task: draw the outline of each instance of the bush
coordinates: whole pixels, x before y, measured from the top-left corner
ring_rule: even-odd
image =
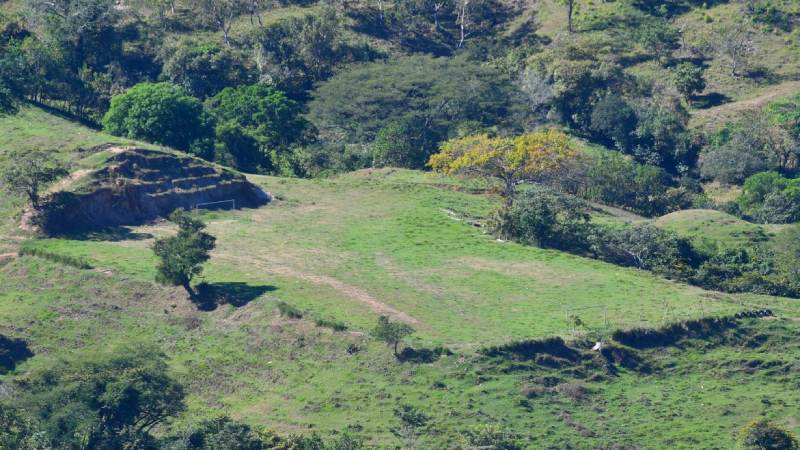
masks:
[[[157,143],[193,153],[210,160],[212,150],[213,120],[204,110],[200,101],[188,95],[172,83],[141,83],[112,98],[110,109],[103,118],[103,126],[106,131],[114,135]]]
[[[284,302],[280,301],[277,304],[279,311],[282,316],[287,317],[291,319],[303,319],[303,312],[297,308]]]
[[[695,94],[704,90],[706,86],[706,82],[704,76],[704,68],[688,62],[684,62],[677,65],[673,73],[674,81],[675,85],[678,90],[685,98],[689,99]]]
[[[315,323],[318,327],[322,327],[329,328],[337,332],[342,332],[347,331],[348,327],[345,323],[338,321],[330,319],[316,318]]]
[[[648,223],[628,225],[621,228],[600,227],[596,228],[592,241],[592,248],[599,258],[618,264],[648,270],[679,279],[685,279],[689,277],[702,258],[694,249],[688,239],[680,237],[676,233],[665,230]]]
[[[373,164],[377,167],[399,167],[420,169],[424,167],[428,156],[425,150],[425,144],[415,139],[414,121],[400,121],[388,124],[379,130],[372,144]]]
[[[744,426],[739,434],[738,444],[741,449],[746,450],[796,450],[800,449],[800,445],[796,436],[792,433],[782,428],[763,419],[757,419]]]
[[[742,191],[736,202],[745,217],[752,220],[763,223],[790,223],[800,221],[800,179],[788,179],[775,172],[761,172],[746,179]]]
[[[163,69],[162,76],[176,85],[181,87],[190,95],[203,99],[215,95],[224,88],[250,84],[255,78],[252,70],[245,62],[245,57],[229,48],[221,47],[218,43],[206,42],[183,41],[175,48],[170,48]]]
[[[83,270],[90,270],[93,268],[87,259],[57,253],[30,245],[23,245],[18,252],[19,256],[32,256],[48,260],[55,263],[69,266]]]
[[[551,189],[539,186],[533,186],[520,194],[509,208],[500,210],[492,221],[492,230],[503,238],[516,240],[523,243],[546,247],[560,248],[579,252],[587,250],[589,245],[587,240],[590,216],[587,212],[587,205],[575,197],[559,193]]]

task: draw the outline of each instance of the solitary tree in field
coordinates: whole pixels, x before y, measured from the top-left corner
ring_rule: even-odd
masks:
[[[42,187],[65,175],[67,171],[57,162],[45,153],[41,152],[17,153],[12,155],[7,159],[11,162],[5,167],[0,169],[0,182],[8,192],[18,195],[26,195],[34,211],[40,209],[40,199]]]
[[[688,102],[693,95],[704,90],[706,86],[703,68],[692,63],[684,62],[677,65],[673,74],[675,84],[677,89]]]
[[[398,345],[405,337],[411,335],[414,331],[414,329],[408,325],[400,322],[391,322],[387,316],[381,316],[378,321],[378,323],[371,333],[371,335],[377,339],[381,340],[393,348],[394,355],[399,357],[398,350]]]
[[[575,157],[577,153],[571,144],[569,136],[559,131],[547,130],[524,134],[515,138],[493,138],[484,134],[474,135],[448,141],[441,148],[441,152],[430,158],[429,165],[436,172],[448,175],[458,175],[499,181],[501,185],[501,195],[505,198],[507,206],[511,204],[516,193],[517,185],[526,181],[534,181],[545,175],[561,168],[565,162]]]
[[[154,254],[160,259],[157,268],[156,281],[162,284],[184,287],[191,298],[196,298],[196,294],[191,285],[193,277],[203,272],[202,264],[210,258],[209,252],[214,249],[216,238],[204,231],[205,225],[202,221],[192,218],[184,210],[177,210],[170,216],[170,220],[178,225],[179,230],[176,236],[157,239],[153,247]]]

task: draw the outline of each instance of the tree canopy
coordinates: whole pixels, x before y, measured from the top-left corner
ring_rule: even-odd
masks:
[[[509,203],[515,195],[519,184],[523,182],[535,181],[547,174],[558,169],[566,162],[575,157],[577,153],[568,135],[554,129],[523,134],[515,138],[493,137],[483,134],[473,135],[448,141],[442,147],[440,152],[430,158],[429,165],[434,171],[448,175],[459,175],[497,181],[501,183],[501,193]]]
[[[170,220],[178,225],[178,234],[174,236],[157,239],[153,245],[153,252],[159,259],[157,270],[156,279],[159,283],[184,287],[190,297],[194,298],[196,294],[191,285],[192,278],[202,273],[202,264],[210,259],[210,251],[214,249],[216,238],[203,231],[206,225],[201,221],[191,217],[188,213],[182,210],[177,210],[170,216]]]

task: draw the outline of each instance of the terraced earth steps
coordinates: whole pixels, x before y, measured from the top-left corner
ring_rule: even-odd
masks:
[[[197,158],[153,150],[139,149],[125,149],[114,153],[99,170],[81,178],[80,186],[74,185],[52,194],[47,201],[48,207],[41,227],[48,232],[64,232],[88,230],[112,226],[142,224],[168,215],[177,208],[192,209],[201,204],[231,201],[237,208],[262,206],[270,201],[269,195],[236,172],[213,165]]]

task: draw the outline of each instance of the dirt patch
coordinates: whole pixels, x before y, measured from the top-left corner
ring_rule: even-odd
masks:
[[[771,87],[768,92],[753,98],[736,102],[726,104],[698,111],[693,114],[693,120],[702,123],[710,122],[706,126],[722,123],[738,113],[747,110],[761,109],[769,103],[780,98],[800,92],[800,81],[787,81],[787,82]]]
[[[304,272],[285,266],[272,267],[270,271],[276,274],[293,278],[298,278],[316,284],[329,286],[350,299],[357,301],[366,305],[373,311],[379,314],[388,316],[396,320],[400,321],[413,325],[419,325],[421,322],[417,319],[382,302],[372,296],[363,289],[345,283],[335,278],[329,276],[312,274]]]

